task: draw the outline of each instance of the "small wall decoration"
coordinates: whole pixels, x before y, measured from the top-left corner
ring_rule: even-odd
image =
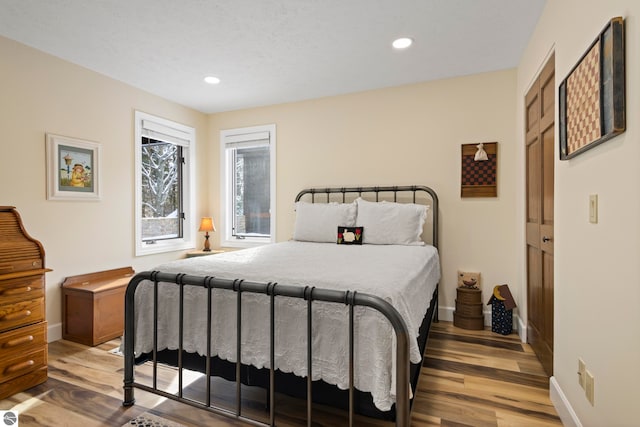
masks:
[[[101,147],[99,143],[52,134],[46,134],[47,181],[47,200],[100,200],[99,176],[100,170],[100,153]]]
[[[477,144],[463,144],[461,149],[462,155],[461,178],[461,197],[497,197],[497,142],[486,142]]]
[[[605,27],[578,62],[559,86],[559,120],[560,160],[567,160],[580,154],[625,131],[626,124],[625,115],[625,61],[624,18],[618,17],[612,19]]]

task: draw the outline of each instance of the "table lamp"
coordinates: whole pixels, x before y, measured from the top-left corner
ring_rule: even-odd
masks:
[[[215,232],[216,231],[214,223],[212,217],[203,217],[200,224],[199,231],[205,231],[205,241],[203,251],[207,252],[211,251],[210,247],[209,238],[209,231]]]

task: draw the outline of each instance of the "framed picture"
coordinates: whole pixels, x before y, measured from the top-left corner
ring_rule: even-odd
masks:
[[[101,147],[99,143],[74,138],[51,134],[46,134],[47,183],[47,200],[100,200],[100,155]]]
[[[560,160],[568,160],[600,144],[625,131],[626,124],[625,115],[625,55],[624,18],[618,17],[611,20],[559,86],[559,122]]]
[[[461,151],[461,197],[497,197],[497,180],[498,158],[498,149],[497,142],[485,142],[478,144],[462,144]]]

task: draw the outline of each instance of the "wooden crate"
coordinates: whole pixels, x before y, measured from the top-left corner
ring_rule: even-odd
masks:
[[[126,267],[117,269],[69,277],[62,283],[62,290],[63,306],[62,310],[63,324],[63,339],[69,340],[87,345],[94,346],[118,337],[123,334],[124,326],[124,296],[126,287],[134,273],[133,267]]]

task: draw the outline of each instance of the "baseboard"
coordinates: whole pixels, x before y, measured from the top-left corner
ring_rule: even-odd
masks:
[[[526,343],[527,341],[527,330],[526,326],[523,321],[523,319],[518,316],[517,321],[518,329],[518,333],[521,338],[521,342]]]
[[[582,427],[582,425],[566,396],[560,387],[554,376],[550,377],[550,386],[549,388],[550,398],[562,422],[565,427]]]
[[[50,324],[48,325],[47,334],[47,341],[49,342],[53,342],[62,339],[62,325],[61,323],[58,323],[54,324]]]

